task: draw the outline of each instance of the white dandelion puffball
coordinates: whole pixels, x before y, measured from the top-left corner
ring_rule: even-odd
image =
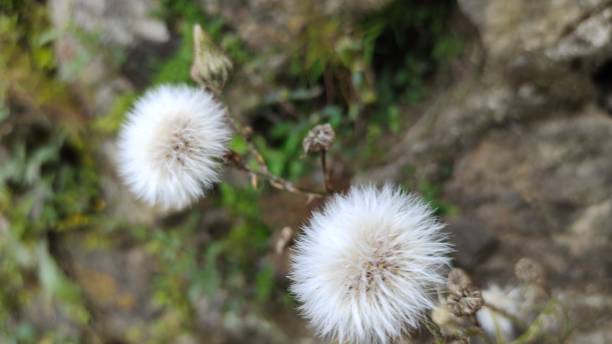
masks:
[[[345,195],[337,195],[327,202],[322,211],[315,212],[296,243],[292,259],[291,290],[301,304],[300,310],[320,336],[343,343],[385,343],[402,336],[409,330],[417,327],[425,312],[434,306],[432,297],[437,286],[445,282],[444,273],[449,264],[448,254],[451,249],[441,231],[443,225],[434,218],[431,208],[415,195],[407,194],[387,184],[381,190],[373,186],[354,187]]]
[[[183,85],[179,86],[162,86],[147,92],[137,101],[134,107],[129,113],[119,136],[119,171],[125,182],[136,195],[150,205],[156,205],[166,209],[179,209],[184,208],[203,195],[205,190],[218,180],[221,166],[221,159],[226,151],[226,147],[231,137],[231,131],[225,119],[225,109],[208,93],[199,89]]]

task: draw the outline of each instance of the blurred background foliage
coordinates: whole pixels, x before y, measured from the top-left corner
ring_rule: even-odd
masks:
[[[71,34],[95,49],[78,51],[68,66],[59,67],[53,44],[63,34],[51,24],[47,2],[35,0],[0,0],[0,215],[0,343],[28,343],[111,342],[114,337],[98,320],[104,316],[96,299],[79,277],[81,269],[65,243],[80,242],[87,248],[102,250],[114,244],[142,248],[153,269],[147,295],[153,310],[146,322],[129,329],[121,340],[136,342],[168,342],[178,337],[198,338],[203,299],[208,313],[212,308],[224,319],[225,329],[264,328],[271,334],[284,314],[293,314],[294,302],[287,292],[283,265],[273,253],[274,238],[280,224],[266,222],[266,202],[279,202],[260,184],[255,190],[247,182],[223,183],[199,206],[183,213],[156,217],[153,221],[142,223],[118,216],[103,189],[113,167],[102,153],[117,132],[124,117],[137,96],[150,87],[164,83],[190,83],[189,72],[192,60],[192,26],[198,22],[233,61],[236,69],[228,87],[242,93],[248,105],[228,106],[241,110],[236,116],[255,129],[254,140],[274,173],[308,184],[318,183],[315,160],[302,157],[301,139],[313,125],[329,121],[337,132],[338,141],[331,154],[340,161],[351,161],[350,168],[343,176],[348,178],[364,165],[373,164],[410,120],[403,111],[424,99],[436,81],[462,49],[461,39],[448,29],[455,4],[451,1],[395,0],[381,8],[356,15],[322,13],[314,6],[304,6],[302,20],[308,23],[288,45],[259,50],[243,40],[221,16],[208,15],[198,2],[186,0],[159,0],[152,15],[167,24],[171,37],[168,42],[151,48],[106,48],[100,36],[74,28]],[[125,76],[133,86],[113,97],[104,114],[90,115],[88,100],[75,89],[74,82],[94,56],[91,51],[98,51],[112,70]],[[453,208],[438,199],[439,191],[434,182],[409,186],[421,190],[443,215]],[[240,85],[251,73],[266,86],[259,90],[240,89]],[[306,212],[286,210],[292,226],[299,223]],[[52,313],[55,325],[45,326],[36,312]],[[269,69],[271,56],[281,51],[284,59]],[[244,153],[246,143],[235,138],[233,148]],[[100,278],[102,290],[114,290],[108,281]],[[228,102],[237,98],[229,91]]]

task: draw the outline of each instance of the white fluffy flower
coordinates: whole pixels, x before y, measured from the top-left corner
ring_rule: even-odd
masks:
[[[443,273],[449,262],[448,254],[450,249],[441,232],[443,225],[434,218],[431,208],[416,196],[387,185],[380,189],[372,186],[354,187],[345,195],[336,195],[326,205],[322,211],[314,213],[310,221],[297,241],[292,261],[291,290],[302,304],[300,309],[320,335],[343,343],[348,342],[368,343],[377,342],[385,343],[403,335],[410,329],[417,327],[426,310],[433,307],[432,293],[439,284],[444,283]]]
[[[127,121],[119,135],[119,167],[120,173],[126,183],[137,196],[151,205],[158,205],[167,209],[180,209],[190,204],[204,193],[218,178],[222,157],[232,133],[224,117],[224,109],[211,95],[199,89],[183,86],[161,86],[146,93],[136,104],[128,115]]]

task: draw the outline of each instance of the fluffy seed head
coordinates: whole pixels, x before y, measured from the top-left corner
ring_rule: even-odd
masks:
[[[443,271],[449,263],[448,253],[450,249],[441,232],[443,226],[433,217],[432,209],[415,195],[407,194],[387,184],[381,189],[372,186],[354,187],[346,194],[333,196],[322,210],[314,213],[310,221],[297,241],[292,259],[291,290],[302,304],[300,308],[320,336],[337,340],[341,343],[349,342],[358,343],[388,342],[405,334],[409,329],[417,327],[425,311],[433,307],[432,293],[436,287],[444,282]]]
[[[217,180],[221,165],[220,161],[226,150],[226,146],[231,136],[231,132],[225,120],[223,107],[204,91],[186,86],[161,86],[146,93],[137,102],[128,115],[119,137],[119,171],[129,188],[140,198],[151,205],[157,205],[167,209],[180,209],[188,205],[201,196]]]

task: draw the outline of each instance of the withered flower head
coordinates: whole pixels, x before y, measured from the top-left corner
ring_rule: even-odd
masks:
[[[515,264],[515,274],[519,280],[523,282],[523,283],[542,284],[545,282],[545,273],[543,267],[537,262],[529,258],[522,258]]]
[[[483,305],[483,300],[481,292],[478,288],[473,285],[471,279],[464,270],[458,268],[454,268],[448,273],[447,284],[449,294],[447,297],[447,307],[455,316],[467,316],[475,314]]]
[[[330,124],[326,124],[322,125],[318,125],[311,129],[307,135],[302,142],[304,153],[307,154],[311,152],[318,152],[322,150],[329,150],[329,149],[335,138],[335,133],[333,129]]]

